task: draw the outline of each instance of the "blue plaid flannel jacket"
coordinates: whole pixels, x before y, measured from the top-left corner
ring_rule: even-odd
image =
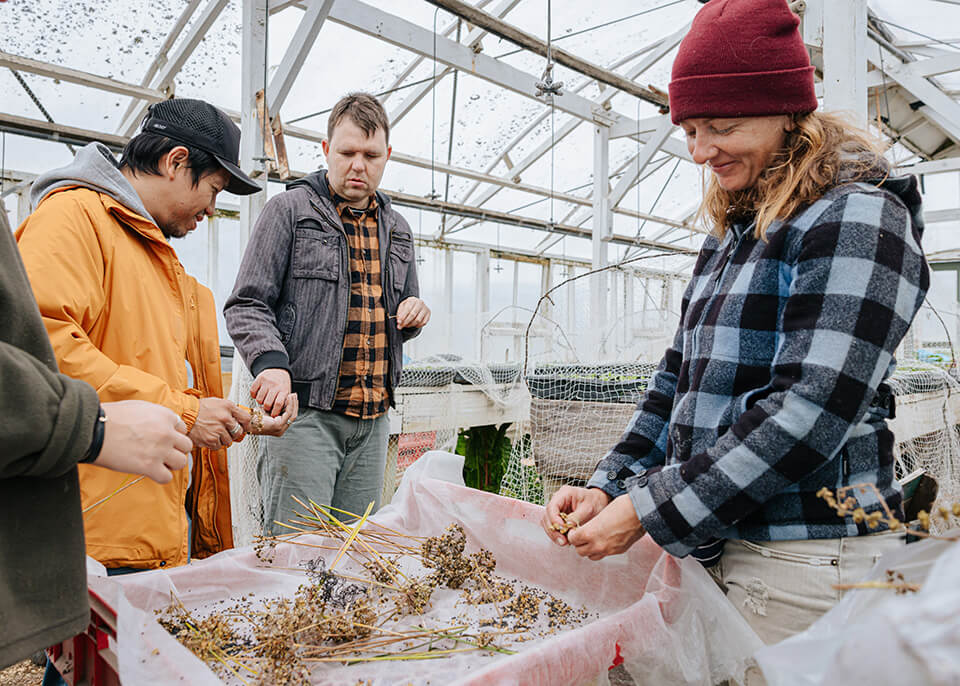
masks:
[[[871,405],[881,384],[895,369],[894,353],[923,301],[930,277],[920,244],[923,226],[915,177],[888,178],[880,185],[856,181],[839,185],[788,220],[771,225],[765,242],[754,237],[753,226],[735,226],[722,239],[706,238],[682,303],[680,326],[620,442],[599,463],[587,486],[601,488],[614,498],[627,492],[646,531],[669,553],[682,557],[717,539],[780,540],[831,538],[869,533],[865,526],[840,517],[815,494],[820,488],[872,482],[894,512],[902,507],[902,495],[893,473],[893,438],[882,413]],[[868,513],[882,507],[871,493],[856,496]]]

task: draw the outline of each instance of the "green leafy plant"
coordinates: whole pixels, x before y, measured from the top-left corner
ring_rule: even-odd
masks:
[[[465,457],[463,472],[465,484],[470,487],[495,493],[499,491],[502,478],[507,468],[511,452],[511,441],[505,434],[511,423],[505,423],[499,426],[491,425],[471,427],[459,433],[456,452]]]

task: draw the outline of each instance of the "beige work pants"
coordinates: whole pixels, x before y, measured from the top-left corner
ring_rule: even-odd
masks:
[[[766,644],[775,643],[804,630],[839,601],[845,591],[834,589],[834,585],[860,582],[881,555],[904,545],[902,533],[884,532],[865,536],[832,539],[754,542],[739,540],[727,540],[720,563],[709,570],[729,599]]]

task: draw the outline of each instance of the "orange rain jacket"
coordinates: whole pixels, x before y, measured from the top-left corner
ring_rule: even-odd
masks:
[[[174,251],[156,225],[107,194],[78,186],[62,186],[48,193],[17,231],[19,245],[61,372],[92,384],[103,402],[133,399],[152,401],[174,410],[190,429],[197,418],[200,397],[223,396],[215,307],[212,293],[185,272]],[[188,562],[188,510],[192,521],[192,555],[201,558],[232,546],[226,450],[196,449],[191,469],[178,470],[169,484],[160,485],[146,477],[97,505],[135,477],[93,466],[79,465],[84,519],[87,553],[109,567],[157,568]],[[186,360],[193,371],[194,387],[189,388]]]

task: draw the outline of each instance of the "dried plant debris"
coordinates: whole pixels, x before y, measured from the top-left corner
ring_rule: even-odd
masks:
[[[460,524],[450,524],[442,534],[427,538],[410,536],[361,519],[359,525],[342,523],[337,514],[349,514],[309,503],[306,512],[288,524],[293,533],[259,539],[255,548],[259,560],[272,565],[278,543],[288,543],[328,549],[337,558],[330,564],[321,556],[302,561],[298,568],[307,578],[292,597],[256,598],[251,593],[230,604],[221,600],[214,609],[188,611],[177,598],[156,615],[162,626],[229,683],[297,685],[310,683],[311,670],[326,662],[353,664],[373,660],[410,660],[440,658],[472,649],[486,654],[513,653],[507,646],[547,635],[591,620],[585,609],[577,610],[545,591],[496,576],[496,558],[485,548],[467,555],[467,537]],[[449,594],[458,590],[459,598],[447,596],[445,608],[456,602],[464,610],[455,617],[438,618],[433,601],[437,593]],[[335,539],[331,546],[296,540],[307,532]]]
[[[956,541],[955,537],[934,535],[930,531],[934,519],[940,519],[945,523],[950,522],[951,515],[960,518],[960,502],[948,506],[940,505],[932,513],[922,510],[917,514],[916,524],[912,526],[900,520],[890,509],[874,483],[860,483],[841,488],[835,492],[826,487],[821,488],[816,495],[820,498],[841,517],[849,517],[855,524],[863,524],[869,529],[877,529],[882,526],[892,531],[903,531],[918,537]],[[881,509],[867,513],[858,503],[855,494],[871,492]]]
[[[916,521],[912,523],[902,522],[891,510],[874,483],[860,483],[837,489],[835,492],[825,486],[816,493],[839,517],[850,518],[856,525],[863,525],[868,529],[875,530],[882,527],[891,531],[900,531],[919,538],[931,538],[955,542],[959,540],[955,535],[937,535],[931,532],[931,527],[935,520],[941,520],[944,525],[951,524],[951,517],[960,518],[960,503],[938,506],[932,513],[922,510],[917,513]],[[895,570],[886,570],[887,579],[883,581],[870,581],[848,584],[834,584],[834,588],[840,590],[865,589],[886,589],[893,590],[898,594],[917,592],[922,588],[920,584],[908,582],[902,573]],[[857,492],[861,494],[871,493],[881,508],[867,513],[856,498]]]

